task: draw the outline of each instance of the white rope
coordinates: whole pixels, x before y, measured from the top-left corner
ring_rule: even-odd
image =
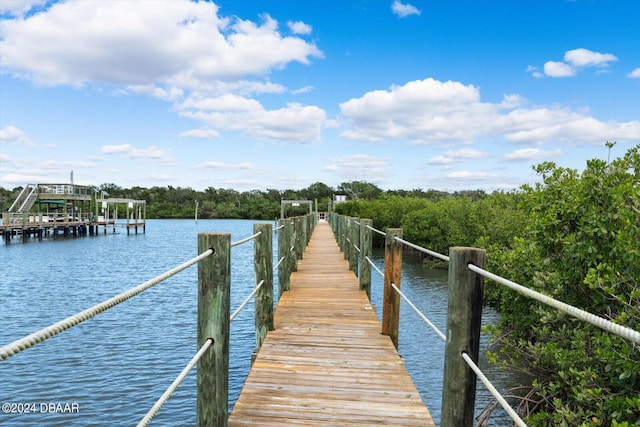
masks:
[[[517,425],[521,427],[528,427],[513,409],[506,401],[499,392],[477,366],[466,352],[462,352],[461,355],[467,364],[475,373],[481,380],[489,392],[493,395],[503,408],[510,416]]]
[[[277,263],[274,267],[274,269],[278,269],[278,268],[282,262],[283,262],[285,257],[281,257]]]
[[[366,257],[366,259],[369,263],[380,275],[384,277],[384,273],[377,267],[369,257]]]
[[[137,427],[146,427],[150,421],[154,418],[157,413],[166,402],[181,383],[191,370],[213,343],[213,339],[209,338],[204,343],[200,349],[178,376],[148,412],[145,416],[137,425]]]
[[[230,322],[234,320],[235,318],[255,295],[260,288],[265,282],[265,280],[261,280],[258,284],[250,294],[243,302],[235,311],[230,317]]]
[[[286,226],[283,224],[273,229],[274,232],[284,228]]]
[[[391,283],[391,287],[404,299],[407,303],[421,318],[439,337],[441,340],[446,342],[446,336],[425,316],[420,311],[400,290],[394,283]]]
[[[0,361],[4,360],[30,347],[77,325],[82,322],[94,317],[98,314],[107,310],[133,297],[178,273],[214,253],[213,249],[209,249],[198,256],[156,277],[133,288],[81,312],[31,334],[0,348]]]
[[[402,239],[394,235],[394,239],[404,244],[417,250],[432,256],[443,260],[448,262],[449,261],[449,257],[445,255],[436,252],[417,245]]]
[[[232,247],[245,243],[255,238],[261,234],[262,234],[262,231],[259,232],[254,234],[248,237],[235,242],[233,242],[229,245]]]
[[[381,235],[386,236],[386,232],[385,234],[384,232],[374,228],[368,225],[367,224],[366,228]]]
[[[528,297],[555,308],[609,332],[613,333],[633,342],[640,345],[640,332],[622,325],[616,324],[608,320],[575,307],[513,282],[482,269],[470,263],[467,267],[472,271],[506,286]]]

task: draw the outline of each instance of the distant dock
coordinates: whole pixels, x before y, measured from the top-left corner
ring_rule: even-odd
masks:
[[[69,184],[28,184],[22,191],[12,205],[8,212],[3,212],[0,233],[5,243],[10,243],[15,237],[21,237],[24,242],[32,237],[40,240],[44,238],[89,236],[98,235],[101,226],[105,235],[109,229],[113,232],[119,227],[126,228],[128,234],[146,231],[146,201],[120,198],[105,198],[106,193],[97,191],[94,187]],[[124,216],[119,220],[119,214]]]

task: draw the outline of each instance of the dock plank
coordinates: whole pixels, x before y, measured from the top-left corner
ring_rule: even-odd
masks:
[[[329,425],[352,426],[375,425],[430,426],[435,425],[404,365],[389,337],[381,334],[380,322],[364,291],[360,291],[357,277],[350,271],[327,223],[319,222],[296,272],[291,275],[291,289],[280,297],[274,319],[275,330],[268,333],[229,418],[229,426],[308,426]]]

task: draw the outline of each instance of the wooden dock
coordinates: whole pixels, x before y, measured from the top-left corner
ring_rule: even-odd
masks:
[[[338,425],[342,426],[375,425],[430,426],[435,425],[390,338],[381,334],[381,325],[364,291],[360,291],[358,281],[339,249],[329,225],[324,222],[319,222],[296,272],[291,274],[291,289],[280,297],[274,319],[275,330],[269,332],[259,352],[228,421],[228,426],[297,426]]]

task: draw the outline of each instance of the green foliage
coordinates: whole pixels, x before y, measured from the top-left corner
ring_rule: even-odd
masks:
[[[640,331],[640,160],[639,147],[634,147],[623,157],[608,164],[601,160],[590,160],[581,174],[574,170],[559,167],[552,163],[543,163],[534,169],[542,176],[542,182],[534,188],[523,187],[519,210],[528,213],[528,219],[519,238],[514,239],[511,247],[496,247],[489,257],[491,270],[524,285],[615,322]],[[501,354],[508,362],[528,367],[537,379],[533,384],[540,410],[527,420],[529,425],[640,425],[640,352],[638,347],[629,342],[520,296],[493,284],[487,284],[485,291],[489,301],[502,315],[497,334],[502,337]]]

